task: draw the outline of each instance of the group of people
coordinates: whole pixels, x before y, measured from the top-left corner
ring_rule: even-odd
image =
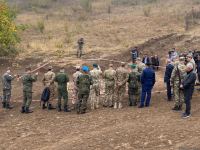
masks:
[[[115,109],[120,109],[123,107],[123,103],[125,99],[126,88],[128,87],[128,100],[129,106],[137,106],[140,108],[148,107],[150,106],[152,90],[156,81],[155,72],[150,61],[146,61],[144,56],[143,62],[137,53],[133,58],[132,64],[127,64],[123,62],[115,70],[113,64],[109,64],[109,67],[103,72],[98,64],[93,64],[92,70],[87,66],[77,66],[75,72],[72,76],[73,80],[73,92],[71,96],[72,100],[72,108],[76,110],[78,114],[85,114],[89,104],[90,104],[91,110],[98,109],[102,103],[102,107],[112,107]],[[170,53],[167,62],[165,73],[164,81],[167,87],[167,97],[170,102],[174,97],[175,103],[173,110],[176,111],[181,111],[184,101],[186,105],[186,109],[183,115],[184,118],[188,118],[191,113],[191,100],[194,90],[196,78],[196,64],[190,52],[186,57],[184,57]],[[65,68],[61,68],[58,73],[53,73],[53,67],[49,65],[48,70],[44,75],[43,80],[44,87],[41,98],[42,109],[56,109],[60,111],[70,112],[68,102],[69,96],[67,87],[70,80]],[[10,104],[12,85],[12,81],[16,78],[21,79],[23,86],[23,103],[21,109],[21,113],[32,113],[30,107],[32,100],[32,92],[33,82],[37,81],[38,73],[32,74],[31,67],[26,67],[24,76],[18,77],[13,75],[12,77],[10,67],[2,77],[3,89],[3,108],[8,109],[13,108]],[[55,90],[57,87],[57,98],[58,100],[56,108],[52,105],[55,98]],[[102,99],[101,94],[102,89],[101,85],[103,79],[104,83],[105,95]]]

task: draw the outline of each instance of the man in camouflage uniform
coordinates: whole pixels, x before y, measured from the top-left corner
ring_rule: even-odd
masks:
[[[3,100],[2,105],[3,103],[3,108],[9,109],[13,109],[12,108],[10,105],[11,93],[12,87],[12,83],[11,85],[13,78],[14,80],[15,76],[13,77],[11,74],[10,68],[8,68],[8,69],[4,75],[2,77],[3,93]]]
[[[141,58],[137,58],[137,63],[136,61],[137,65],[138,71],[141,75],[142,71],[146,68],[146,66],[141,60]]]
[[[79,76],[78,76],[77,80],[78,92],[79,90],[78,94],[77,111],[78,114],[82,114],[86,113],[87,107],[87,101],[89,97],[90,91],[90,87],[93,83],[92,79],[89,73],[89,68],[87,66],[83,66],[82,68],[83,74]]]
[[[34,111],[29,110],[30,104],[31,106],[32,99],[32,95],[33,91],[32,93],[33,82],[36,82],[37,80],[38,73],[37,73],[33,76],[31,73],[31,69],[32,68],[28,67],[27,66],[25,74],[22,76],[23,90],[23,103],[21,113],[31,113]]]
[[[116,73],[116,92],[117,92],[116,94],[117,98],[115,99],[114,108],[117,109],[117,108],[121,109],[122,107],[122,100],[124,99],[126,91],[126,83],[128,80],[128,75],[129,77],[128,70],[125,68],[126,64],[124,63],[123,62],[119,68],[117,68]]]
[[[48,72],[44,74],[43,80],[42,80],[45,87],[48,87],[50,91],[50,95],[48,103],[48,109],[50,110],[55,108],[52,106],[52,102],[55,96],[55,83],[54,85],[55,73],[54,74],[53,70],[52,66],[49,66],[48,71]],[[44,102],[42,108],[44,109],[46,108],[45,104]]]
[[[90,100],[91,108],[92,110],[97,109],[99,108],[100,96],[100,78],[102,74],[101,68],[96,64],[93,64],[93,70],[90,71],[90,74],[92,78],[93,82],[92,89],[91,87],[91,92],[90,96],[91,94]]]
[[[77,82],[77,78],[82,74],[80,70],[80,66],[76,66],[76,71],[73,75],[73,92],[72,103],[74,110],[76,105],[78,98],[78,91]]]
[[[81,58],[81,57],[83,53],[83,52],[84,38],[80,38],[77,43],[78,43],[77,57],[77,58]]]
[[[113,68],[113,64],[110,64],[109,67],[109,69],[105,70],[103,76],[105,80],[105,99],[103,103],[103,106],[106,107],[113,107],[114,94],[115,84],[116,76],[116,72]]]
[[[69,78],[67,74],[66,75],[65,70],[66,69],[62,68],[60,69],[60,73],[59,73],[55,76],[55,80],[53,81],[57,82],[58,86],[57,88],[58,94],[58,102],[57,107],[59,112],[62,111],[61,106],[62,104],[61,101],[63,97],[64,102],[63,104],[64,112],[70,112],[70,110],[69,110],[67,105],[68,103],[68,98],[67,83],[69,82]]]
[[[132,69],[130,73],[129,72],[129,77],[127,82],[129,83],[128,86],[129,102],[129,106],[137,106],[137,103],[139,99],[139,93],[140,95],[139,91],[140,77],[140,73],[138,71],[136,64],[132,64],[131,67]]]
[[[185,59],[184,57],[180,57],[179,61],[177,61],[175,62],[174,69],[173,69],[170,81],[172,86],[173,86],[173,91],[174,95],[175,105],[173,109],[171,109],[177,111],[182,110],[182,105],[184,101],[184,96],[183,92],[180,88],[181,82],[183,81],[185,73],[186,73],[186,67],[184,63],[185,63]]]

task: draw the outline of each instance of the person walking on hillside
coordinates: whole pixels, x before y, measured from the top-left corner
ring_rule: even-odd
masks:
[[[175,64],[174,68],[172,72],[171,78],[170,81],[172,87],[173,85],[173,92],[174,96],[175,104],[174,108],[172,110],[178,111],[182,110],[182,105],[184,101],[183,89],[182,91],[180,88],[181,82],[183,81],[185,73],[186,73],[185,59],[184,57],[180,57],[179,61],[176,61]]]
[[[10,109],[12,109],[11,105],[10,107],[11,94],[12,86],[12,82],[15,78],[17,76],[12,76],[11,73],[11,71],[9,67],[6,72],[6,73],[3,74],[2,78],[3,94],[3,100],[2,102],[3,108]]]
[[[172,72],[174,68],[174,66],[171,60],[169,58],[167,61],[166,70],[165,68],[164,82],[166,84],[167,90],[167,95],[168,101],[171,101],[172,99],[172,93],[171,89],[172,91],[171,87],[170,80]]]
[[[113,68],[113,64],[109,64],[109,69],[105,70],[103,76],[105,80],[105,99],[103,103],[103,106],[106,107],[113,107],[114,93],[116,78],[116,72]]]
[[[78,94],[77,111],[78,114],[82,114],[86,113],[87,107],[87,101],[89,97],[90,92],[90,88],[93,83],[91,75],[89,73],[89,67],[87,66],[83,66],[82,68],[83,74],[82,74],[79,76],[78,76],[77,80],[78,92],[79,90]]]
[[[80,38],[77,43],[78,44],[77,57],[77,58],[81,58],[83,54],[83,47],[85,43],[84,40],[84,38]]]
[[[23,90],[23,103],[21,111],[21,113],[32,113],[33,111],[29,109],[32,101],[32,95],[33,91],[32,93],[33,82],[36,82],[37,80],[38,73],[37,73],[34,75],[31,74],[31,69],[32,68],[28,67],[24,70],[26,71],[24,75],[22,76]]]
[[[125,63],[121,63],[121,65],[118,69],[117,67],[116,74],[116,94],[117,98],[115,99],[114,108],[117,109],[117,108],[121,109],[122,107],[122,101],[124,98],[126,91],[126,84],[128,80],[128,75],[129,77],[128,70],[124,67],[126,67],[126,64]]]
[[[190,117],[191,111],[191,101],[194,90],[195,83],[196,79],[196,75],[193,70],[193,65],[191,64],[187,64],[186,69],[187,74],[184,78],[180,88],[182,88],[184,93],[184,100],[186,105],[186,109],[182,116],[183,118],[187,118]]]
[[[90,74],[92,78],[93,84],[91,88],[91,97],[90,101],[91,107],[92,110],[97,109],[99,108],[100,98],[100,84],[101,84],[100,80],[102,73],[101,69],[97,64],[93,64],[93,70],[90,71]]]
[[[54,67],[50,66],[49,65],[47,73],[44,74],[43,80],[42,80],[45,87],[46,88],[48,88],[50,92],[49,101],[48,99],[47,106],[48,110],[54,109],[54,107],[52,105],[53,99],[54,101],[55,93],[55,83],[54,85],[55,73],[53,72],[53,68]],[[44,109],[46,108],[45,104],[46,106],[45,101],[42,106],[43,110]]]
[[[141,100],[139,108],[143,108],[145,105],[145,107],[149,107],[151,99],[151,93],[154,85],[156,81],[155,78],[155,73],[153,69],[152,69],[150,65],[152,64],[148,63],[145,65],[147,66],[143,71],[141,75],[142,92],[141,96]]]
[[[68,98],[67,83],[69,82],[69,78],[67,74],[66,72],[65,74],[65,69],[63,68],[61,68],[59,73],[55,76],[55,80],[53,81],[57,82],[58,86],[57,88],[58,94],[58,101],[57,108],[59,112],[62,111],[61,105],[62,105],[61,101],[63,97],[64,102],[63,104],[64,112],[70,112],[70,111],[67,104],[68,104]]]

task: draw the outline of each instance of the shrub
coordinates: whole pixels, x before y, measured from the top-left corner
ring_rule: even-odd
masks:
[[[80,4],[83,9],[87,12],[92,12],[92,0],[80,0]]]
[[[45,28],[44,21],[38,21],[37,25],[37,29],[41,32],[39,33],[44,33]]]
[[[4,56],[13,55],[17,54],[17,51],[15,47],[16,45],[20,40],[17,34],[17,28],[14,22],[16,15],[7,5],[7,4],[1,1],[0,2],[0,56]]]

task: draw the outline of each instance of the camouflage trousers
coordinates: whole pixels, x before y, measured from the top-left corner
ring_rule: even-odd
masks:
[[[182,105],[184,102],[184,95],[183,90],[180,90],[179,85],[176,85],[175,83],[173,90],[174,98],[175,102],[175,106],[182,106]]]
[[[126,91],[126,86],[119,86],[121,87],[117,87],[116,92],[115,105],[117,105],[113,107],[117,108],[121,108],[122,106],[122,101],[124,100]]]
[[[99,108],[100,96],[100,85],[98,84],[94,84],[92,87],[90,94],[90,101],[91,109],[98,109]]]
[[[49,86],[50,94],[49,101],[47,101],[51,104],[55,97],[55,85],[53,84]]]
[[[75,85],[73,88],[72,95],[72,103],[74,106],[77,102],[78,98],[78,89]]]
[[[3,103],[9,104],[10,103],[11,95],[11,90],[3,90]]]
[[[106,83],[105,88],[105,98],[103,104],[105,107],[112,107],[113,106],[114,94],[114,86],[108,86]]]
[[[23,107],[28,108],[30,107],[32,100],[32,92],[30,91],[23,91]]]
[[[77,51],[77,58],[81,58],[83,54],[83,48],[81,47],[79,47]]]
[[[58,89],[58,107],[61,107],[62,103],[61,101],[63,97],[63,102],[64,100],[63,104],[64,108],[67,107],[68,99],[68,92],[66,88],[65,90],[66,87],[62,89]]]
[[[128,90],[129,98],[129,106],[136,106],[139,101],[140,95],[140,90],[138,89],[133,89],[129,88]]]
[[[89,97],[89,93],[85,94],[87,93],[79,93],[78,96],[77,109],[77,113],[85,113],[87,109],[87,101]]]

